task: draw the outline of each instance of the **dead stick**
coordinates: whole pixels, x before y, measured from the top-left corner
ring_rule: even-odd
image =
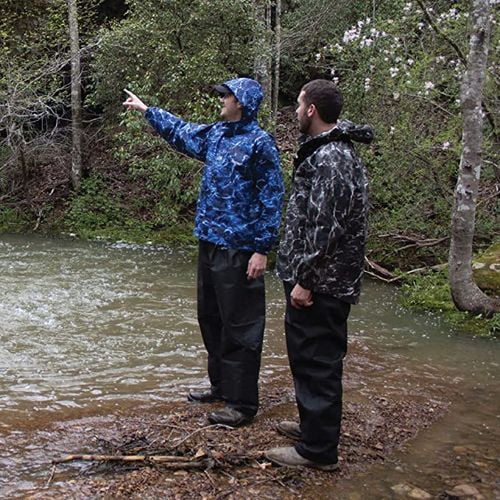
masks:
[[[187,436],[176,443],[175,443],[171,449],[175,449],[176,448],[189,439],[194,435],[200,432],[208,429],[217,427],[221,428],[225,428],[233,431],[233,427],[221,424],[214,424],[212,425],[206,426],[198,429],[191,433]]]
[[[49,478],[45,486],[47,488],[49,487],[52,481],[55,474],[56,466],[56,464],[53,464],[52,470]]]
[[[190,457],[159,455],[153,455],[149,456],[145,455],[68,455],[63,458],[51,461],[54,464],[59,464],[74,461],[109,461],[132,462],[145,462],[149,461],[159,463],[170,462],[181,463],[179,462],[187,463],[193,461],[191,457]]]

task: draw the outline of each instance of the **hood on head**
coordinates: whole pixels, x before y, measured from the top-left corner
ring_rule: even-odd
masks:
[[[261,103],[263,98],[263,93],[261,85],[255,80],[248,78],[237,78],[224,82],[223,86],[228,88],[235,96],[237,100],[243,105],[242,120],[251,120],[256,118]]]

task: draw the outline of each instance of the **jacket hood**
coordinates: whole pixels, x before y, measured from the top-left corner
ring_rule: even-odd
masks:
[[[361,142],[367,144],[371,143],[374,137],[373,129],[368,125],[357,125],[347,120],[343,120],[338,122],[334,128],[312,138],[307,135],[303,135],[299,140],[300,146],[294,161],[295,168],[306,158],[315,152],[319,147],[334,141],[352,141]]]
[[[368,144],[372,142],[374,138],[374,130],[368,125],[359,125],[347,120],[338,121],[334,128],[317,136],[313,137],[306,134],[302,135],[299,139],[299,144],[302,145],[309,142],[321,144],[324,144],[331,141],[353,141]]]
[[[372,142],[374,138],[374,130],[368,125],[358,125],[347,120],[343,120],[338,123],[336,128],[332,130],[329,134],[334,140],[349,140],[368,144]]]
[[[258,111],[263,98],[263,93],[261,85],[255,80],[248,78],[238,78],[226,81],[223,85],[229,89],[243,106],[242,120],[247,121],[255,119],[257,116]]]

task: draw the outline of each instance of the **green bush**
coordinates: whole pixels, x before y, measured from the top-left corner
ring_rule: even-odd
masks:
[[[0,233],[13,232],[20,232],[25,231],[29,229],[29,225],[31,221],[27,214],[16,208],[5,207],[0,206]]]

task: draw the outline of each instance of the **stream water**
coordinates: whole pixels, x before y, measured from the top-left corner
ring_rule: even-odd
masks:
[[[42,450],[50,435],[22,449],[22,436],[43,431],[49,424],[90,416],[97,416],[167,401],[184,401],[187,390],[205,384],[205,354],[196,322],[195,248],[180,251],[154,247],[47,239],[30,236],[0,235],[0,450],[0,497],[16,497],[37,487],[47,469]],[[499,342],[459,335],[437,317],[407,312],[398,306],[397,289],[367,280],[360,305],[353,308],[350,324],[351,351],[347,360],[346,398],[357,399],[367,393],[418,398],[430,390],[451,401],[450,411],[389,461],[346,483],[339,482],[331,498],[368,498],[391,498],[391,485],[413,478],[415,483],[433,489],[447,475],[482,484],[479,490],[493,498],[500,493],[498,481],[500,441]],[[267,325],[261,376],[264,382],[274,374],[288,369],[282,325],[284,304],[280,282],[271,274],[267,278]]]

